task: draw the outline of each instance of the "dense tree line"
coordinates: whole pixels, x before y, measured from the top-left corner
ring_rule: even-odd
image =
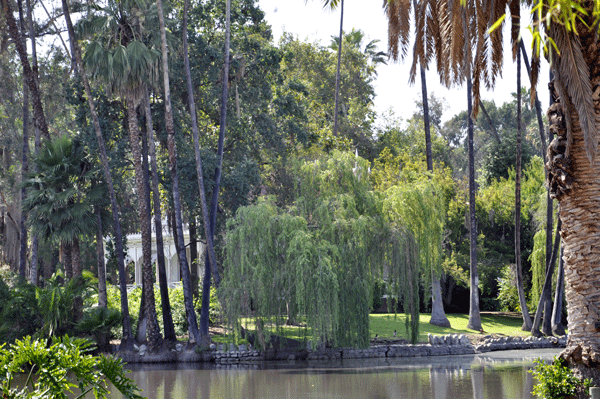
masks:
[[[40,18],[37,4],[3,1],[0,28],[0,80],[1,230],[2,263],[34,287],[60,283],[52,276],[61,271],[68,281],[82,281],[81,274],[91,270],[98,279],[98,305],[107,306],[105,281],[120,287],[121,337],[126,343],[148,340],[153,349],[177,337],[170,315],[181,303],[170,303],[163,266],[157,261],[161,321],[157,317],[151,244],[165,220],[178,241],[187,328],[192,342],[207,342],[211,285],[220,285],[217,297],[232,325],[239,326],[239,316],[258,316],[264,329],[305,318],[313,339],[340,345],[368,345],[368,312],[372,310],[376,282],[383,281],[392,311],[403,310],[411,315],[411,337],[418,337],[418,313],[431,311],[432,287],[440,286],[441,303],[446,311],[523,310],[523,303],[516,305],[513,279],[522,278],[529,306],[537,308],[550,251],[533,238],[553,236],[547,227],[543,140],[530,99],[536,92],[515,87],[515,100],[504,104],[480,101],[475,90],[474,107],[443,123],[444,100],[425,90],[413,113],[377,115],[373,107],[376,67],[387,59],[376,42],[365,42],[365,32],[355,29],[332,38],[331,43],[307,43],[286,32],[277,44],[255,0],[160,2],[138,0],[98,3],[56,2],[53,14]],[[124,254],[125,235],[142,231],[144,288],[138,315],[130,315]],[[207,247],[206,259],[187,259],[183,241],[183,225]],[[25,39],[40,43],[44,37],[56,37],[58,29],[69,35],[68,45],[33,47],[33,54],[23,54]],[[517,167],[518,120],[522,120],[522,168]],[[514,252],[515,217],[520,223],[520,251]],[[417,53],[413,75],[432,57]],[[89,301],[75,300],[75,315],[82,316]],[[103,265],[104,237],[110,237],[109,262]],[[521,211],[515,215],[515,189],[520,185]],[[389,2],[386,11],[393,21],[395,2]],[[197,264],[204,264],[204,281],[200,281]],[[474,269],[480,277],[470,282]],[[334,7],[340,2],[323,2]]]

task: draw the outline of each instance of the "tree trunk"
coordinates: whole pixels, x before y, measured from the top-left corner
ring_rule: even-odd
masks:
[[[515,195],[515,259],[517,276],[517,285],[519,300],[523,321],[522,330],[527,331],[531,331],[532,323],[530,315],[528,310],[526,297],[524,291],[521,252],[521,241],[520,237],[521,231],[521,165],[521,154],[522,150],[521,135],[521,61],[520,52],[517,52],[517,117],[516,160]]]
[[[148,347],[150,351],[157,349],[162,343],[162,339],[156,318],[154,291],[154,283],[155,277],[152,269],[151,254],[151,217],[147,199],[148,195],[147,190],[147,183],[144,178],[145,175],[142,162],[142,152],[140,146],[140,135],[136,108],[133,99],[129,98],[127,102],[128,124],[129,138],[132,154],[135,172],[135,177],[138,200],[141,233],[142,239],[142,272],[143,284],[145,288],[144,294],[146,323],[147,323],[147,335]]]
[[[479,303],[479,298],[478,285],[479,283],[477,261],[477,231],[475,201],[476,192],[474,158],[474,138],[472,112],[472,83],[470,78],[467,78],[468,111],[468,146],[469,168],[469,207],[470,267],[470,296],[469,319],[467,328],[474,330],[482,330]]]
[[[438,326],[451,328],[451,325],[444,311],[441,288],[440,275],[440,271],[436,269],[440,266],[436,265],[432,265],[431,276],[432,282],[431,286],[432,292],[432,309],[430,321],[430,324]],[[430,119],[428,103],[428,95],[427,90],[425,69],[421,65],[420,70],[422,90],[423,111],[426,145],[426,158],[428,171],[433,172],[433,164],[431,138]],[[416,0],[415,1],[415,9],[416,7]]]
[[[562,223],[561,235],[564,249],[565,296],[568,312],[568,336],[567,347],[561,355],[574,368],[579,370],[581,374],[594,377],[594,386],[600,384],[600,255],[597,244],[600,231],[600,161],[591,162],[587,154],[584,136],[577,113],[570,99],[564,89],[568,81],[566,76],[562,76],[553,63],[553,69],[558,87],[562,93],[560,101],[563,110],[572,122],[568,125],[569,147],[566,154],[570,163],[569,174],[574,183],[556,196],[560,202],[559,213]],[[592,93],[597,91],[600,86],[600,70],[598,66],[598,53],[596,49],[596,31],[594,27],[586,28],[578,24],[579,39],[582,54],[589,72]],[[597,100],[592,102],[596,115],[600,114],[600,105]],[[585,2],[583,7],[588,7],[588,12],[592,15],[591,5]]]
[[[122,233],[119,217],[119,209],[114,188],[109,162],[99,120],[88,79],[83,66],[80,48],[76,40],[72,22],[70,16],[67,0],[62,0],[62,5],[70,41],[74,52],[74,56],[76,60],[84,87],[98,144],[100,157],[103,173],[109,192],[115,238],[115,244],[118,264],[120,297],[122,320],[122,340],[120,350],[133,348],[133,340],[127,295],[127,287],[124,256]]]
[[[552,330],[553,334],[560,336],[565,335],[565,328],[562,322],[563,297],[564,291],[564,269],[563,250],[561,245],[561,248],[559,262],[559,266],[557,274],[557,280],[555,293],[553,310],[552,315]]]
[[[24,75],[33,100],[34,120],[36,125],[40,130],[43,136],[48,139],[50,139],[47,124],[42,104],[38,86],[32,69],[30,65],[25,44],[24,44],[18,27],[14,18],[10,0],[0,0],[8,27],[8,31],[11,38],[16,47],[17,52],[22,66]]]
[[[96,217],[98,226],[96,232],[96,249],[97,267],[98,289],[98,307],[105,308],[107,307],[107,298],[106,275],[106,270],[104,258],[103,235],[103,229],[101,213],[101,209],[96,206]]]
[[[343,43],[343,29],[344,7],[344,0],[341,0],[340,5],[340,27],[339,31],[338,52],[337,57],[336,80],[335,96],[334,115],[334,120],[333,135],[337,137],[338,123],[339,95],[340,87],[341,64],[341,60]]]
[[[543,335],[551,336],[552,334],[551,326],[543,326],[541,334],[539,329],[542,313],[544,313],[544,321],[551,319],[548,309],[548,303],[550,303],[550,309],[552,308],[551,303],[551,294],[552,275],[554,270],[554,266],[556,262],[556,258],[560,241],[561,219],[559,218],[558,220],[553,249],[551,254],[551,258],[549,263],[550,267],[546,271],[545,280],[543,288],[535,315],[531,332],[533,336],[539,337]]]
[[[161,0],[157,0],[157,5],[159,18],[161,38],[163,76],[163,81],[165,97],[165,122],[167,133],[169,160],[169,168],[171,172],[173,196],[173,203],[175,215],[175,229],[177,233],[176,245],[181,274],[188,325],[191,343],[199,342],[200,337],[193,302],[193,298],[191,288],[190,273],[185,250],[185,246],[183,236],[183,225],[181,211],[181,203],[180,199],[176,149],[174,125],[172,112],[168,69],[168,59],[165,24]]]
[[[27,177],[28,169],[29,139],[29,91],[24,81],[23,84],[23,106],[22,110],[23,116],[23,133],[22,156],[21,181],[24,182]],[[26,277],[27,254],[28,242],[27,219],[27,214],[21,210],[20,228],[19,276],[24,281]],[[21,205],[26,197],[27,192],[24,186],[21,189]]]
[[[161,305],[163,318],[164,334],[165,339],[169,341],[175,341],[176,339],[170,303],[165,263],[164,242],[162,232],[162,214],[160,204],[160,199],[156,150],[150,104],[150,98],[146,91],[145,107],[146,123],[152,179],[152,189],[156,242],[158,275],[161,298]]]
[[[189,226],[190,248],[190,264],[191,274],[192,292],[194,299],[198,298],[198,288],[199,283],[198,268],[198,256],[197,243],[198,239],[197,234],[197,228],[195,218],[195,216],[191,214],[189,220]]]

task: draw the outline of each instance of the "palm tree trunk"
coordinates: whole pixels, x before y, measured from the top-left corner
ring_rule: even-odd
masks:
[[[560,241],[561,220],[559,217],[555,237],[554,246],[551,254],[551,258],[549,263],[550,267],[546,271],[544,286],[541,294],[531,330],[532,335],[538,337],[544,335],[551,336],[552,334],[551,325],[549,329],[546,325],[542,328],[542,332],[540,333],[539,329],[542,313],[544,313],[544,321],[550,321],[551,317],[548,313],[548,309],[547,305],[549,301],[551,306],[551,294],[550,296],[552,282],[552,278]]]
[[[517,117],[516,160],[515,195],[515,256],[517,279],[517,286],[520,306],[522,314],[523,320],[522,330],[527,331],[531,331],[532,323],[527,306],[527,302],[524,291],[523,282],[521,251],[521,168],[522,158],[521,154],[522,150],[521,135],[521,61],[520,52],[517,52]]]
[[[114,188],[110,166],[99,120],[88,79],[83,66],[80,48],[76,40],[72,22],[70,16],[67,0],[62,0],[62,5],[70,41],[74,51],[74,55],[84,87],[88,105],[89,106],[95,133],[98,142],[99,152],[103,173],[109,192],[115,238],[115,244],[118,264],[120,296],[122,319],[122,334],[121,349],[128,349],[133,347],[133,340],[127,295],[127,285],[125,267],[122,231],[119,216],[119,209]]]
[[[39,88],[39,80],[37,56],[35,31],[34,26],[33,8],[30,0],[26,1],[28,21],[32,52],[32,69]],[[30,283],[37,286],[39,281],[39,258],[38,254],[39,246],[39,239],[38,235],[34,233],[32,239],[30,262]],[[35,155],[38,154],[40,146],[40,130],[35,127]]]
[[[28,171],[29,137],[29,91],[26,86],[25,82],[23,82],[23,106],[22,110],[23,116],[23,134],[22,157],[22,166],[21,171],[22,181],[25,181]],[[26,277],[27,253],[28,243],[27,218],[27,214],[22,211],[20,221],[20,233],[19,274],[20,278],[24,281]],[[21,187],[21,204],[25,200],[27,193],[25,186]]]
[[[198,180],[198,190],[200,194],[200,204],[202,211],[202,218],[204,226],[204,234],[206,238],[206,258],[204,264],[204,276],[202,282],[202,303],[200,317],[200,335],[208,338],[208,333],[210,298],[210,284],[211,274],[214,274],[216,284],[220,281],[213,241],[214,231],[212,220],[212,214],[209,216],[204,185],[204,176],[202,166],[202,158],[200,154],[200,145],[198,139],[198,123],[196,117],[196,107],[194,103],[194,94],[192,83],[187,37],[187,21],[189,1],[185,0],[183,14],[183,56],[188,93],[188,104],[192,121],[192,133],[194,137],[194,151],[196,159],[196,173]],[[219,166],[215,173],[215,186],[213,190],[213,199],[218,198],[220,181],[220,173],[223,157],[223,150],[225,138],[225,126],[227,114],[227,89],[229,78],[229,50],[230,0],[226,4],[226,10],[225,55],[223,71],[224,82],[221,109],[221,122],[219,132],[219,144],[216,155],[219,159]]]
[[[432,282],[431,286],[432,292],[432,309],[431,313],[430,324],[443,327],[451,327],[450,323],[444,311],[441,288],[440,276],[440,272],[437,265],[432,265],[431,276]],[[426,153],[427,167],[428,171],[433,172],[433,167],[431,139],[430,119],[428,103],[428,95],[427,90],[425,69],[421,66],[420,70],[422,90],[423,112],[426,144]],[[415,10],[416,8],[416,0],[415,1]]]
[[[337,137],[338,123],[339,95],[340,87],[341,64],[341,60],[343,39],[343,28],[344,6],[344,0],[341,0],[340,7],[340,27],[339,32],[338,51],[337,58],[336,81],[335,95],[334,118],[334,122],[333,135]]]
[[[101,211],[99,207],[96,207],[96,217],[98,226],[96,232],[96,249],[97,267],[98,289],[98,307],[106,308],[108,303],[107,298],[106,275],[106,271],[104,257],[103,234],[103,229]]]
[[[198,268],[198,256],[197,243],[198,239],[197,234],[197,227],[195,217],[192,212],[190,212],[189,221],[190,252],[190,263],[192,288],[192,292],[194,299],[198,298],[198,287],[199,283]]]
[[[154,217],[157,254],[157,262],[159,285],[160,289],[164,331],[164,336],[167,341],[175,341],[176,339],[169,296],[165,262],[164,243],[162,232],[162,214],[160,204],[158,173],[156,154],[156,150],[150,104],[150,100],[148,92],[146,92],[145,107],[146,125],[150,159]]]
[[[476,189],[475,180],[474,155],[474,138],[472,112],[472,83],[470,77],[467,78],[468,114],[468,146],[469,168],[469,198],[470,252],[470,296],[469,319],[467,328],[474,330],[482,330],[480,314],[478,285],[479,283],[477,263],[477,230],[475,200]]]
[[[140,222],[142,241],[142,274],[144,289],[145,314],[147,326],[147,335],[148,347],[150,351],[157,349],[162,343],[162,339],[156,318],[156,314],[154,292],[154,283],[155,277],[152,269],[151,254],[151,229],[150,225],[151,217],[147,199],[148,197],[147,187],[144,170],[142,162],[142,153],[140,145],[140,135],[136,108],[133,99],[129,98],[127,100],[128,124],[129,138],[132,154],[135,172],[135,177],[138,200]]]
[[[560,336],[565,335],[565,328],[562,322],[563,297],[564,289],[564,266],[563,249],[561,245],[561,248],[559,262],[559,266],[557,274],[557,279],[552,316],[552,330],[553,334]]]
[[[161,35],[162,60],[163,72],[163,80],[165,96],[165,122],[167,133],[169,160],[169,165],[173,186],[173,203],[175,215],[175,230],[177,230],[177,236],[176,245],[181,274],[188,325],[191,343],[199,342],[200,337],[193,302],[193,297],[191,287],[190,274],[183,237],[183,225],[181,211],[181,203],[180,198],[175,137],[173,117],[172,113],[168,71],[168,57],[166,41],[166,34],[164,18],[161,0],[157,0],[157,4]]]

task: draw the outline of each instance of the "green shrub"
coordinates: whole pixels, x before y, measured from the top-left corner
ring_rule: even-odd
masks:
[[[501,271],[501,275],[498,279],[499,290],[498,297],[502,311],[520,311],[520,306],[517,288],[516,285],[516,277],[512,265],[505,265]]]
[[[94,307],[85,310],[82,318],[77,324],[76,329],[79,333],[86,334],[93,336],[100,350],[105,350],[108,346],[110,339],[112,336],[111,329],[121,324],[121,314],[118,310],[98,307]]]
[[[132,380],[126,377],[121,359],[105,356],[94,356],[88,353],[91,348],[91,343],[84,339],[77,339],[66,336],[61,338],[55,338],[50,345],[44,340],[33,340],[29,337],[19,340],[9,346],[0,345],[0,381],[3,398],[11,399],[44,398],[67,399],[67,394],[71,394],[78,389],[83,393],[92,392],[96,398],[106,398],[109,393],[106,382],[110,381],[127,399],[140,399],[144,397],[138,395],[139,389]],[[20,374],[27,377],[20,380],[13,378]]]
[[[543,399],[567,399],[575,396],[581,389],[589,390],[591,383],[591,379],[581,380],[576,377],[570,369],[564,365],[565,361],[557,356],[554,356],[554,363],[548,364],[540,359],[535,361],[536,367],[530,371],[537,380],[532,393]]]

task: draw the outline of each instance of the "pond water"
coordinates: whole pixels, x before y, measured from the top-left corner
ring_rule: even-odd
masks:
[[[533,360],[540,358],[549,360],[560,351],[558,349],[495,352],[482,355],[451,356],[419,358],[344,360],[333,362],[310,363],[299,362],[225,366],[209,365],[131,365],[129,374],[143,390],[143,396],[154,399],[180,398],[219,399],[242,398],[246,399],[287,398],[292,399],[309,398],[330,399],[349,398],[382,399],[386,398],[429,399],[499,399],[532,398],[533,379],[529,371],[533,366]],[[112,395],[116,399],[122,396]]]

